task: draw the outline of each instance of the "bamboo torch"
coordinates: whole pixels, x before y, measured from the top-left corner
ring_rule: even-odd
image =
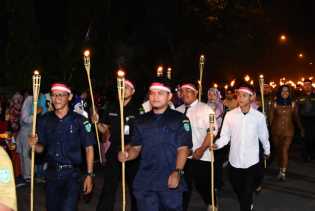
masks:
[[[118,70],[117,75],[117,88],[119,100],[120,112],[120,116],[121,136],[121,151],[124,152],[125,152],[124,130],[124,104],[125,84],[125,75],[124,71],[120,70]],[[125,175],[125,162],[122,162],[122,211],[125,211],[126,209],[126,194]]]
[[[261,95],[261,99],[262,109],[263,114],[266,115],[265,110],[264,94],[264,77],[265,76],[261,75],[259,77],[259,83]],[[264,168],[267,168],[267,163],[265,158],[264,161]]]
[[[199,98],[198,96],[199,101],[201,101],[202,93],[202,85],[203,73],[204,69],[205,57],[204,55],[201,55],[199,61],[199,78],[200,76],[199,81]]]
[[[35,70],[33,74],[32,80],[33,82],[33,107],[32,126],[32,136],[35,137],[36,133],[36,124],[37,110],[38,100],[40,89],[41,76],[37,70]],[[34,178],[35,154],[35,145],[32,145],[31,152],[31,193],[30,210],[33,211],[34,209]]]
[[[211,194],[212,210],[210,211],[215,211],[215,204],[214,195],[215,191],[214,190],[214,153],[211,147],[210,148],[211,164]],[[211,112],[209,116],[209,124],[210,142],[210,147],[211,145],[212,147],[214,139],[215,121],[215,113]]]
[[[87,49],[84,53],[84,64],[87,75],[89,86],[91,99],[92,105],[93,115],[96,114],[95,106],[94,101],[93,91],[91,82],[90,73],[91,66],[90,59],[90,51],[88,50]],[[94,122],[95,130],[97,141],[99,156],[100,162],[102,165],[102,158],[100,144],[99,135],[98,131],[97,122]]]

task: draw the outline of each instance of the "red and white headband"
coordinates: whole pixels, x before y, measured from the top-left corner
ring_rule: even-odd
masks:
[[[197,90],[194,85],[187,83],[189,84],[183,84],[181,87],[181,89],[185,88],[190,89],[194,91],[198,91]]]
[[[170,88],[161,83],[155,82],[151,84],[149,88],[149,90],[157,90],[166,91],[171,93],[171,92]]]
[[[68,87],[64,84],[58,83],[54,83],[56,84],[52,84],[51,88],[51,92],[55,91],[59,91],[66,92],[70,94],[71,94],[71,91],[69,87]]]
[[[254,95],[253,91],[246,87],[241,87],[237,90],[240,92],[243,92],[249,94],[250,95]]]
[[[125,80],[125,85],[129,86],[130,87],[135,90],[135,88],[132,82],[128,80]]]

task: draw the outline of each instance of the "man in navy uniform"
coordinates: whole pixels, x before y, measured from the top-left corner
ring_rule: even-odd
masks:
[[[186,189],[184,181],[182,180],[183,170],[192,145],[192,138],[190,122],[183,114],[169,108],[169,103],[172,97],[170,88],[163,82],[156,82],[151,84],[149,91],[149,101],[153,110],[141,116],[135,121],[134,128],[134,132],[132,137],[131,146],[127,151],[119,153],[119,159],[121,162],[133,160],[141,155],[139,168],[133,186],[138,207],[138,211],[157,211],[161,210],[166,211],[182,211],[182,203],[183,191]]]
[[[86,195],[92,191],[93,184],[92,184],[94,152],[93,146],[95,142],[95,138],[91,130],[91,125],[89,121],[82,116],[74,112],[69,109],[69,103],[72,98],[71,90],[67,85],[60,83],[52,84],[51,93],[52,102],[54,107],[54,112],[49,112],[39,119],[37,132],[39,136],[29,138],[30,145],[35,145],[35,149],[37,153],[42,153],[45,149],[48,165],[48,167],[45,173],[47,181],[46,186],[46,201],[47,211],[73,211],[77,210],[77,204],[81,190],[80,173],[80,168],[83,160],[81,148],[85,149],[87,171],[83,184],[83,190]]]

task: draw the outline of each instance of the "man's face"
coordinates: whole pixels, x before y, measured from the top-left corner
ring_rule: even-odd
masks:
[[[234,93],[230,90],[229,89],[226,93],[226,99],[231,100],[233,99],[234,95]]]
[[[210,91],[209,93],[208,91],[208,100],[211,102],[215,102],[217,100],[217,96],[214,92]]]
[[[242,107],[250,105],[252,101],[253,96],[250,95],[250,94],[243,92],[238,92],[237,95],[237,100],[240,106]]]
[[[189,105],[194,102],[197,98],[197,96],[198,92],[194,90],[187,88],[182,88],[181,91],[182,97],[182,101],[183,99],[184,104]]]
[[[55,109],[55,110],[59,110],[63,109],[69,105],[67,104],[71,101],[72,97],[69,93],[61,91],[54,91],[51,93],[51,97],[53,105]]]
[[[133,95],[134,93],[134,89],[127,85],[125,85],[125,90],[124,97],[125,101],[126,99],[130,99]]]
[[[306,93],[308,93],[312,92],[312,83],[310,82],[306,82],[305,81],[304,86],[303,88]]]
[[[159,109],[167,107],[170,100],[171,100],[172,96],[172,94],[166,91],[158,90],[150,90],[149,93],[149,101],[153,108],[155,108]]]

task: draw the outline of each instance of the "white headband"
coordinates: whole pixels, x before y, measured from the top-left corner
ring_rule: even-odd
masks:
[[[125,80],[125,85],[127,85],[133,89],[135,90],[135,88],[131,81],[127,80]]]
[[[245,87],[242,87],[238,89],[239,92],[243,92],[249,94],[249,95],[253,95],[254,94],[249,88]]]
[[[66,92],[70,94],[71,94],[71,90],[65,85],[63,84],[53,84],[51,88],[51,91],[61,91]]]
[[[197,91],[195,87],[193,85],[189,84],[185,84],[181,86],[181,89],[186,88],[196,91]]]
[[[170,88],[167,87],[161,83],[152,83],[149,89],[150,90],[159,90],[169,92],[171,92]]]

